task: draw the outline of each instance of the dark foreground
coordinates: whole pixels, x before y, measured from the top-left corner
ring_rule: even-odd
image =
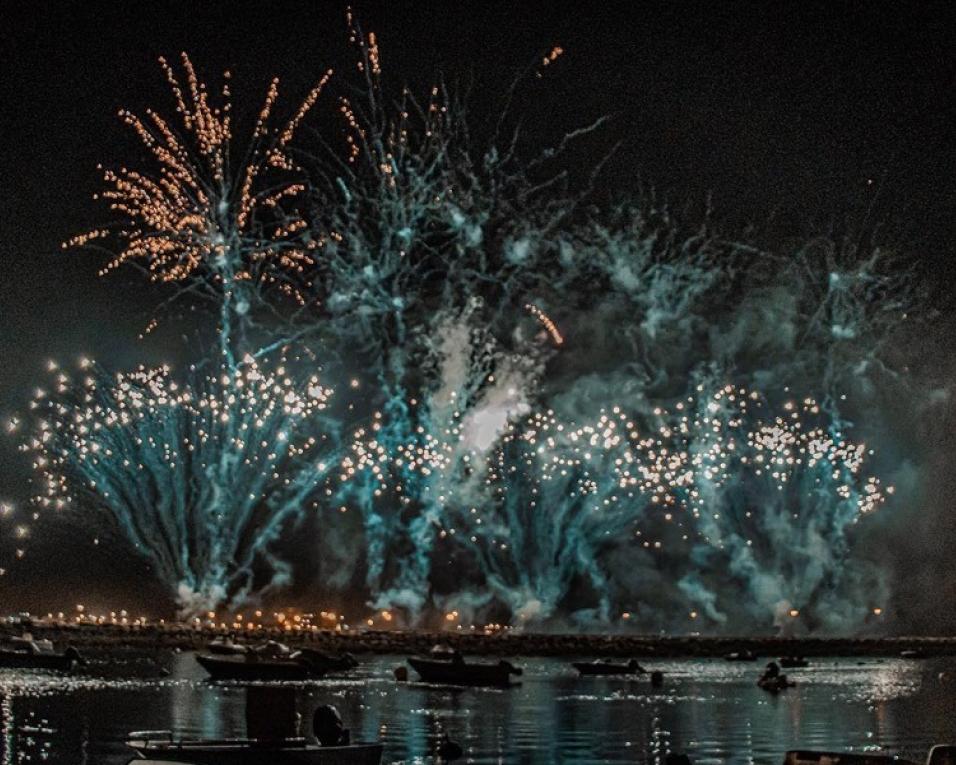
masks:
[[[956,637],[835,638],[791,637],[717,637],[578,634],[551,634],[504,632],[492,635],[472,632],[384,631],[357,631],[258,629],[249,632],[173,625],[127,626],[33,622],[28,627],[35,637],[49,639],[59,644],[70,643],[79,647],[126,649],[141,651],[202,648],[216,637],[232,634],[240,641],[257,642],[274,639],[292,646],[308,646],[333,653],[348,652],[355,654],[405,654],[426,652],[437,643],[449,644],[464,654],[506,656],[580,656],[686,658],[721,657],[732,652],[750,651],[762,657],[788,656],[898,657],[902,652],[915,652],[920,657],[956,656]],[[24,625],[3,623],[0,627],[0,636],[20,635]]]

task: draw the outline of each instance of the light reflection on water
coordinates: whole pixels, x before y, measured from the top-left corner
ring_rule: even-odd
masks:
[[[416,683],[396,684],[391,673],[401,657],[367,658],[354,677],[294,685],[297,709],[307,721],[318,703],[336,704],[356,740],[384,739],[386,762],[427,762],[436,741],[444,730],[466,748],[466,761],[477,763],[626,762],[661,762],[666,751],[686,751],[696,763],[780,763],[787,748],[888,749],[921,759],[931,743],[956,740],[956,660],[929,661],[828,659],[792,673],[800,685],[776,697],[753,685],[761,664],[732,664],[719,660],[662,661],[651,665],[665,673],[664,688],[652,689],[647,679],[580,679],[565,661],[539,659],[525,661],[521,686],[508,690],[435,688]],[[122,741],[131,729],[167,729],[192,737],[226,737],[245,733],[245,687],[207,683],[191,653],[165,656],[172,675],[160,678],[158,664],[147,660],[94,660],[82,674],[67,678],[51,674],[0,669],[0,765],[40,762],[114,765],[130,759]]]

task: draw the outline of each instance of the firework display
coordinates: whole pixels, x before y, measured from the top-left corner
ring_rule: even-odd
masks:
[[[708,216],[680,215],[653,196],[600,208],[570,182],[562,157],[604,124],[600,119],[561,138],[552,149],[524,154],[516,119],[506,109],[491,131],[472,131],[463,102],[441,84],[418,100],[405,88],[393,99],[384,83],[380,45],[352,24],[359,84],[330,97],[338,132],[305,162],[292,144],[321,94],[338,86],[329,70],[286,122],[273,126],[279,80],[272,81],[244,152],[235,146],[229,77],[218,105],[184,54],[185,81],[162,59],[177,111],[177,127],[156,112],[119,114],[141,140],[149,168],[106,170],[103,197],[121,225],[79,234],[67,246],[114,246],[102,272],[139,265],[151,280],[178,288],[177,298],[214,305],[215,350],[200,350],[186,372],[164,367],[115,372],[86,361],[77,371],[51,365],[52,385],[37,392],[23,433],[36,471],[36,513],[110,527],[148,561],[182,611],[192,614],[258,601],[292,582],[298,561],[283,552],[283,541],[301,536],[343,570],[316,587],[345,590],[373,609],[412,622],[448,612],[523,626],[572,619],[577,625],[620,623],[658,629],[699,618],[715,628],[777,619],[795,609],[814,627],[865,617],[884,584],[864,556],[854,557],[854,528],[891,498],[893,466],[866,444],[894,427],[868,408],[872,399],[913,390],[898,332],[917,315],[918,289],[890,251],[827,235],[773,247],[758,237],[724,237]],[[559,65],[556,47],[508,95],[509,105]],[[338,408],[326,380],[356,400]]]
[[[36,506],[93,517],[87,528],[104,527],[94,516],[104,511],[125,539],[151,563],[157,575],[171,588],[184,612],[203,611],[234,598],[242,601],[253,589],[256,565],[264,563],[269,570],[257,593],[288,582],[289,565],[271,554],[270,543],[305,510],[306,503],[333,465],[327,461],[335,443],[322,429],[322,414],[332,393],[313,375],[303,379],[288,367],[262,368],[249,357],[237,371],[223,370],[178,383],[168,368],[142,369],[112,376],[87,360],[73,376],[52,365],[53,387],[49,392],[39,390],[32,404],[37,426],[25,444],[39,476]]]

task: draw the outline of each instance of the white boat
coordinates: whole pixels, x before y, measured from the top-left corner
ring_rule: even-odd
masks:
[[[252,739],[174,740],[169,731],[138,731],[130,734],[127,744],[137,755],[129,761],[129,765],[169,763],[196,765],[314,765],[380,765],[383,749],[381,743],[359,743],[334,746],[321,746],[302,738],[267,741]]]

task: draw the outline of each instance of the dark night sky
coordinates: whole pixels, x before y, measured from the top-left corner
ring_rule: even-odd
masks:
[[[956,26],[941,4],[844,3],[734,6],[721,4],[705,13],[669,4],[630,3],[621,10],[580,8],[559,14],[556,3],[357,3],[363,26],[377,31],[390,76],[425,85],[440,65],[450,77],[476,75],[473,111],[489,114],[515,70],[558,43],[568,51],[537,104],[529,106],[531,127],[545,139],[608,111],[619,114],[603,140],[625,142],[607,175],[608,186],[626,191],[641,178],[680,199],[700,199],[710,191],[719,214],[733,221],[763,221],[774,209],[818,219],[861,208],[880,187],[878,210],[945,283],[952,270],[956,182]],[[0,14],[0,260],[0,413],[19,408],[51,355],[65,360],[84,352],[115,363],[161,358],[163,349],[134,340],[158,298],[133,272],[98,280],[95,256],[60,252],[59,242],[102,220],[103,211],[90,198],[100,181],[95,164],[132,160],[134,145],[114,114],[122,106],[141,111],[145,105],[170,106],[156,56],[187,50],[211,82],[227,67],[233,71],[235,100],[240,109],[257,109],[271,74],[279,75],[289,100],[302,95],[325,68],[352,60],[345,40],[344,5],[313,2],[85,2],[4,4]],[[0,499],[25,494],[24,477],[8,444],[0,446]]]

